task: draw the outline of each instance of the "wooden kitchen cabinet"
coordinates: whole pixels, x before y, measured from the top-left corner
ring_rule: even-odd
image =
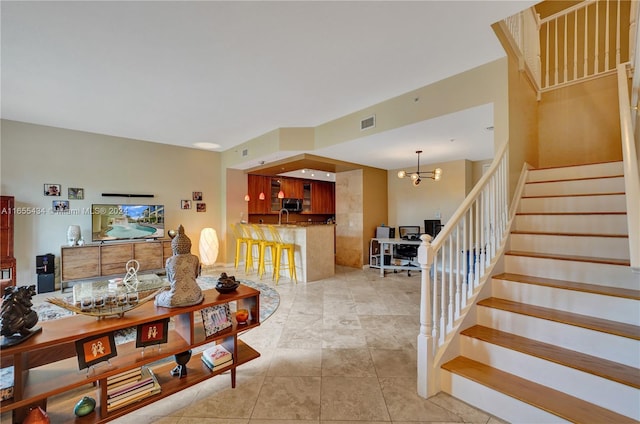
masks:
[[[271,201],[270,197],[271,191],[271,177],[267,176],[253,175],[248,175],[248,193],[250,197],[248,204],[248,214],[268,214],[271,210]],[[260,201],[260,193],[264,193],[264,199]]]
[[[331,182],[317,181],[313,181],[311,188],[311,212],[315,214],[335,214],[335,184]]]

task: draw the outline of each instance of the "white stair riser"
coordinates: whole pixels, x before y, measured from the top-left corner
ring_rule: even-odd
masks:
[[[640,286],[640,274],[633,274],[630,267],[597,263],[529,257],[510,255],[505,255],[505,272],[510,273],[528,275],[547,278],[602,285],[612,287],[636,289]]]
[[[555,168],[531,170],[528,172],[527,181],[552,181],[565,179],[592,178],[623,175],[623,166],[622,162],[610,162],[608,163],[590,164],[586,165]]]
[[[609,234],[613,235],[628,234],[627,219],[626,214],[606,215],[608,214],[582,215],[541,215],[516,215],[513,226],[513,230],[520,231],[555,232],[571,233],[594,234]]]
[[[516,282],[493,278],[492,283],[492,293],[493,297],[559,310],[640,326],[640,315],[639,311],[640,303],[636,300],[611,296],[606,296],[590,293]]]
[[[533,356],[499,346],[474,338],[462,336],[461,341],[461,355],[519,377],[551,388],[630,417],[638,419],[640,415],[639,390],[635,388]]]
[[[571,236],[536,234],[511,234],[510,239],[510,250],[542,253],[581,256],[600,258],[629,259],[629,241],[627,237],[584,236]]]
[[[593,196],[544,197],[539,198],[535,197],[521,199],[519,205],[518,212],[528,213],[537,212],[562,212],[566,213],[585,212],[626,212],[626,201],[624,195],[595,195]]]
[[[587,354],[638,368],[640,368],[640,345],[638,341],[606,333],[599,332],[579,327],[514,313],[498,309],[478,306],[478,324],[531,339],[540,341]]]
[[[523,196],[544,196],[561,195],[584,194],[607,193],[621,193],[625,192],[624,177],[617,177],[613,178],[606,178],[562,181],[542,182],[527,183],[524,188]]]
[[[441,376],[442,390],[447,393],[477,408],[485,411],[508,422],[519,423],[554,424],[566,423],[568,422],[554,415],[532,406],[526,403],[491,389],[487,387],[445,370],[441,370]]]

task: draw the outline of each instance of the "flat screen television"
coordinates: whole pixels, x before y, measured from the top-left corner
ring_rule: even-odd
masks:
[[[164,205],[124,204],[93,204],[91,209],[92,227],[92,239],[94,242],[101,241],[106,241],[140,239],[152,239],[164,237]]]

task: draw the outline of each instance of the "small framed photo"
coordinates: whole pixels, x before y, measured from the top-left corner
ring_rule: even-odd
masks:
[[[181,209],[191,209],[191,200],[181,200]]]
[[[169,318],[142,324],[137,326],[136,337],[136,348],[164,343],[167,343],[168,335]]]
[[[80,370],[90,367],[98,363],[109,360],[117,355],[114,333],[108,333],[101,335],[91,337],[76,341],[75,344],[79,367]]]
[[[202,203],[198,202],[200,203],[196,203],[196,211],[199,212],[206,212],[206,203]]]
[[[201,201],[203,200],[203,196],[202,192],[201,192],[196,191],[192,192],[192,200],[195,201]]]
[[[223,304],[221,305],[217,305],[201,309],[202,320],[205,332],[205,337],[209,337],[223,330],[232,326],[231,314],[229,304]]]
[[[67,200],[59,200],[55,201],[52,201],[52,208],[54,212],[64,212],[69,210],[69,201]]]
[[[68,188],[68,198],[74,200],[83,200],[84,198],[84,189],[82,188]]]
[[[47,196],[61,196],[61,185],[59,184],[44,184],[44,195]]]

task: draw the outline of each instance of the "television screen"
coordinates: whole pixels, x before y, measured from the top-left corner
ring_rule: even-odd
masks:
[[[92,241],[103,241],[160,238],[164,237],[164,205],[121,204],[94,204],[91,211],[92,219]]]

